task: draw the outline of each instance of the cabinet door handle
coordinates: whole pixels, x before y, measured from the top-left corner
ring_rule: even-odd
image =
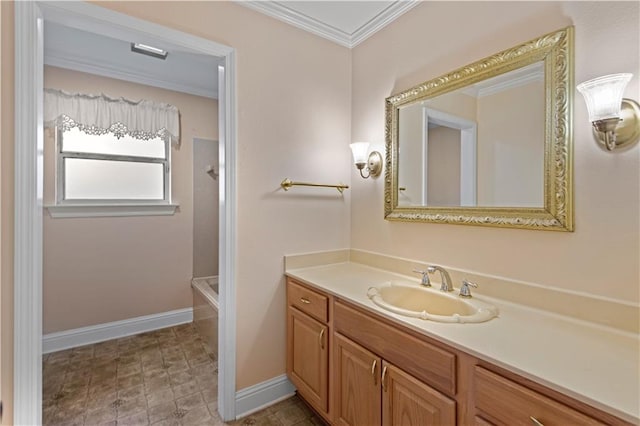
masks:
[[[309,299],[302,297],[301,296],[300,301],[304,304],[309,304],[312,302]]]
[[[374,381],[374,385],[378,384],[377,383],[375,371],[376,370],[377,360],[374,359],[371,368],[371,373],[373,377]]]
[[[382,373],[381,382],[382,387],[383,391],[387,392],[386,386],[386,382],[387,366],[384,366]]]
[[[324,328],[322,328],[319,335],[319,342],[321,349],[324,349],[324,341],[323,337],[326,329]]]
[[[536,417],[530,416],[530,420],[531,420],[533,425],[536,426],[544,426],[543,423],[542,423],[535,418]]]

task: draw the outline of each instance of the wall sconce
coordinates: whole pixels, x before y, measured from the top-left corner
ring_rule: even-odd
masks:
[[[601,143],[610,151],[637,142],[640,138],[640,105],[634,100],[622,98],[625,87],[632,77],[630,73],[605,75],[577,85],[577,89],[581,92],[585,99],[589,115],[589,119],[593,125],[594,138]]]
[[[378,177],[382,170],[382,157],[380,153],[376,151],[373,151],[367,155],[368,151],[369,143],[365,142],[358,142],[350,144],[352,152],[355,166],[359,170],[362,177],[366,179],[370,177]],[[365,176],[362,171],[365,167],[369,173]]]

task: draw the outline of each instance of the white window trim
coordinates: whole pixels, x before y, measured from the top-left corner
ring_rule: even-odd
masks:
[[[55,181],[55,204],[47,205],[45,207],[52,218],[114,217],[143,216],[165,216],[174,215],[179,205],[171,202],[171,146],[170,139],[165,139],[165,159],[149,161],[152,163],[164,164],[164,199],[158,200],[64,200],[64,159],[70,157],[62,152],[62,145],[64,129],[59,126],[55,126],[55,154],[56,158]],[[87,154],[87,158],[92,157],[110,159],[128,156],[120,156],[93,154]]]
[[[74,204],[66,203],[59,205],[49,205],[45,206],[52,218],[71,218],[94,217],[116,217],[139,216],[167,216],[174,215],[179,204],[122,204],[118,205],[114,204]]]

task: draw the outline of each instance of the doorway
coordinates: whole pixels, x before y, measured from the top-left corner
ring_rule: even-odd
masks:
[[[151,44],[164,41],[219,58],[221,63],[218,70],[219,90],[219,106],[220,204],[219,251],[220,301],[219,342],[223,342],[219,356],[219,375],[218,408],[224,420],[235,419],[235,200],[236,196],[235,177],[236,138],[235,113],[235,51],[230,47],[92,5],[81,3],[18,2],[15,6],[16,32],[16,93],[20,94],[15,101],[16,110],[15,147],[16,151],[15,200],[15,255],[14,289],[15,293],[14,342],[14,423],[19,424],[40,424],[42,420],[42,297],[43,143],[42,102],[43,80],[43,26],[50,22],[129,41],[135,35]]]

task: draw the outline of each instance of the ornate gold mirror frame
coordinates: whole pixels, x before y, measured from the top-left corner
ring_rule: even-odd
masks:
[[[559,31],[548,34],[481,60],[387,98],[385,107],[386,159],[385,186],[385,219],[396,221],[410,221],[476,225],[560,231],[573,231],[573,152],[572,115],[574,87],[573,80],[573,27],[568,27]],[[408,104],[425,100],[543,60],[545,80],[545,107],[544,208],[492,207],[422,207],[398,205],[399,191],[398,172],[399,108]]]

